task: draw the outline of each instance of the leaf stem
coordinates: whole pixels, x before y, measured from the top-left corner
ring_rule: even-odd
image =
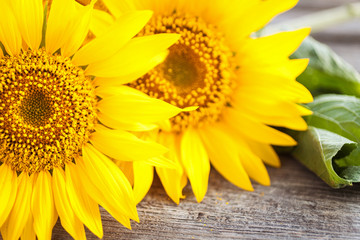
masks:
[[[288,29],[295,29],[303,27],[312,27],[312,33],[318,32],[330,27],[336,25],[343,23],[356,18],[360,18],[360,2],[352,3],[329,9],[302,16],[291,20],[287,20],[286,23],[280,23],[269,26],[269,28],[274,29],[284,29],[284,27]]]

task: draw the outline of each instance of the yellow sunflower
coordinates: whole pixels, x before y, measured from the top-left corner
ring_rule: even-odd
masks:
[[[149,20],[152,14],[150,11],[136,11],[123,15],[102,35],[82,46],[88,32],[94,4],[84,7],[72,0],[54,0],[48,15],[42,0],[0,0],[0,47],[0,152],[0,226],[3,239],[50,239],[53,227],[59,217],[62,225],[70,235],[76,239],[85,239],[84,223],[96,236],[102,238],[103,232],[99,208],[99,203],[117,220],[130,229],[130,219],[138,221],[136,206],[131,186],[125,176],[109,157],[125,161],[142,161],[161,166],[170,165],[164,158],[155,158],[168,150],[159,144],[142,140],[126,130],[146,126],[150,128],[156,122],[172,117],[182,110],[167,103],[147,96],[141,92],[122,85],[138,78],[161,61],[167,48],[178,39],[178,34],[164,34],[133,38]],[[107,80],[121,83],[115,88],[110,88],[100,85]]]
[[[197,201],[201,202],[207,190],[210,168],[210,164],[228,180],[237,186],[249,191],[253,190],[250,178],[263,185],[270,185],[270,180],[264,163],[276,167],[280,167],[280,160],[271,145],[292,146],[297,143],[289,136],[272,127],[284,127],[296,130],[306,130],[307,124],[301,117],[312,113],[297,103],[310,103],[313,99],[308,90],[294,79],[307,67],[308,60],[290,60],[289,56],[295,51],[309,32],[308,28],[276,34],[255,39],[252,34],[266,25],[274,16],[295,6],[298,0],[215,0],[211,1],[169,0],[137,0],[131,1],[101,0],[97,8],[107,11],[96,11],[96,20],[91,28],[95,32],[101,32],[115,19],[135,9],[149,9],[155,12],[153,18],[138,35],[145,36],[161,33],[177,33],[181,35],[181,39],[171,47],[165,61],[130,85],[135,88],[155,98],[163,100],[178,107],[199,106],[196,111],[181,113],[162,126],[156,135],[156,139],[171,150],[166,156],[177,165],[176,169],[155,168],[169,197],[178,204],[182,196],[182,190],[189,179]],[[152,179],[152,169],[149,165],[122,163],[122,167],[135,185],[150,186]]]

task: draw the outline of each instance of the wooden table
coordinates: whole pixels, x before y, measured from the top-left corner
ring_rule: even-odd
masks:
[[[179,206],[170,201],[162,188],[160,181],[156,178],[152,189],[148,195],[138,206],[138,210],[141,222],[132,224],[133,230],[126,229],[112,218],[107,212],[102,209],[102,217],[104,228],[104,239],[259,239],[360,239],[360,186],[356,185],[345,189],[333,190],[294,159],[284,156],[282,160],[282,165],[280,169],[268,168],[272,181],[272,187],[265,187],[254,183],[255,192],[247,192],[239,189],[226,181],[213,169],[211,173],[208,192],[202,203],[197,203],[189,186],[185,188],[184,192],[187,198],[181,202]],[[328,44],[337,52],[360,70],[360,19],[313,35],[318,39]],[[301,0],[298,6],[293,10],[274,20],[280,21],[309,13],[314,11],[348,2],[357,2],[350,0]],[[53,232],[53,239],[72,239],[57,222]],[[91,233],[87,232],[88,239],[97,239]]]

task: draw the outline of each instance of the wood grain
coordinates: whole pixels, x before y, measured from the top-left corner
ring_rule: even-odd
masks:
[[[133,230],[126,229],[118,223],[105,211],[101,209],[104,228],[104,239],[360,239],[360,185],[344,189],[336,190],[331,189],[313,174],[293,159],[286,157],[282,157],[283,166],[279,169],[269,168],[269,172],[272,180],[272,187],[266,187],[255,184],[255,192],[247,192],[239,189],[229,183],[213,170],[211,173],[208,192],[202,203],[197,203],[188,185],[184,192],[188,197],[177,206],[168,199],[157,178],[148,196],[138,205],[138,209],[141,223],[132,223]],[[359,20],[336,27],[315,35],[316,38],[330,45],[338,53],[360,70],[360,28]],[[302,0],[296,8],[282,18],[287,19],[329,7],[333,7],[343,3],[357,2],[350,0]],[[57,222],[53,232],[53,239],[72,239]],[[97,239],[91,233],[87,232],[88,239]]]

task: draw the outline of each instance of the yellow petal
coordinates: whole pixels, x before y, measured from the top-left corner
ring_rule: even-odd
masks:
[[[255,95],[263,97],[260,99],[256,99],[254,100],[263,101],[266,99],[270,102],[275,101],[282,100],[294,103],[309,103],[313,101],[313,98],[309,90],[304,87],[304,86],[297,82],[292,82],[294,83],[288,84],[279,85],[274,82],[272,86],[270,82],[268,83],[260,83],[256,87],[255,83],[252,85],[248,84],[248,85],[241,86],[241,91],[239,87],[238,94],[243,93],[244,97],[250,97]]]
[[[88,192],[94,199],[98,199],[100,204],[116,218],[116,213],[120,213],[133,219],[138,221],[138,217],[134,198],[131,186],[127,179],[120,169],[116,165],[115,163],[105,156],[92,146],[90,144],[86,144],[83,148],[83,161],[78,159],[77,162],[84,172],[89,178],[94,187],[99,190],[95,192]],[[117,209],[116,212],[111,212],[112,208]],[[97,192],[100,194],[95,194]]]
[[[295,6],[298,0],[268,0],[264,1],[260,1],[247,11],[243,14],[239,15],[236,21],[236,28],[241,30],[235,32],[237,35],[231,37],[235,37],[238,39],[248,36],[253,32],[257,31],[263,27],[273,18],[278,14],[287,10]]]
[[[53,219],[57,217],[57,213],[55,209],[53,196],[52,185],[52,177],[48,171],[39,171],[36,181],[34,185],[32,197],[31,202],[31,209],[34,219],[34,229],[38,239],[40,240],[51,239],[52,229],[55,223]]]
[[[120,1],[116,0],[103,0],[103,1],[106,6],[115,17],[117,18],[124,14],[124,13],[133,11],[136,9],[135,6],[134,2],[130,0],[124,0]]]
[[[96,95],[102,98],[105,98],[113,96],[120,96],[135,97],[144,98],[148,98],[150,97],[146,94],[134,88],[127,86],[115,86],[117,87],[111,86],[101,86],[95,89],[95,91]]]
[[[285,67],[287,67],[288,77],[293,78],[297,77],[306,70],[307,67],[309,63],[309,59],[291,59],[288,66]]]
[[[61,54],[66,57],[69,57],[73,55],[80,47],[83,43],[89,31],[90,23],[92,16],[93,5],[88,5],[84,7],[82,6],[77,9],[74,17],[71,23],[71,28],[68,29],[65,36],[63,36],[65,39],[64,43],[61,47]]]
[[[80,178],[78,168],[75,164],[71,163],[67,163],[65,170],[65,176],[66,188],[71,204],[72,209],[80,220],[87,226],[90,231],[94,233],[97,237],[102,238],[103,234],[103,230],[102,226],[100,213],[98,204],[91,198],[85,190]]]
[[[250,140],[246,140],[253,153],[254,152],[258,156],[267,164],[274,167],[280,167],[281,165],[280,159],[279,158],[272,146],[268,144],[258,143],[260,142]]]
[[[0,15],[2,19],[2,21],[0,21],[0,40],[8,54],[12,55],[16,55],[19,54],[22,46],[22,40],[20,30],[19,30],[17,21],[15,16],[8,1],[2,1],[2,3],[0,9]]]
[[[66,189],[65,174],[62,168],[53,168],[53,189],[55,205],[61,221],[61,223],[65,230],[75,239],[86,239],[85,231],[84,227],[82,223],[75,214],[71,206],[71,202],[68,196],[68,194]]]
[[[31,49],[36,50],[39,48],[42,39],[43,17],[44,8],[42,2],[43,1],[33,0],[11,0],[14,7],[14,12],[16,16],[18,24],[22,37],[27,44]]]
[[[134,220],[138,221],[138,217],[135,211],[135,215],[132,213],[128,213],[132,210],[127,209],[128,212],[125,214],[124,213],[126,207],[119,208],[120,203],[114,204],[115,200],[107,196],[107,195],[101,187],[99,187],[99,182],[95,184],[92,180],[92,176],[86,171],[85,166],[82,159],[76,159],[78,167],[77,171],[80,178],[84,186],[85,190],[94,201],[99,203],[102,206],[119,222],[127,228],[131,229],[130,219],[129,214],[134,216],[130,216],[135,219]],[[132,198],[132,207],[135,208],[135,203]],[[129,205],[130,201],[126,204]]]
[[[163,62],[166,58],[168,56],[168,52],[167,50],[155,56],[149,60],[137,69],[137,71],[130,73],[127,75],[123,75],[118,77],[110,78],[103,78],[99,77],[95,78],[94,82],[92,83],[96,86],[118,86],[120,85],[129,83],[141,77],[159,64]]]
[[[75,1],[71,0],[53,0],[51,6],[49,16],[47,22],[47,26],[45,40],[45,45],[47,52],[52,54],[64,45],[69,35],[67,34],[68,30],[72,28],[75,18],[77,10],[76,8]]]
[[[210,164],[207,152],[198,134],[195,129],[190,128],[185,131],[182,137],[181,142],[181,161],[183,165],[192,187],[195,196],[198,202],[201,202],[205,195],[207,190],[208,185],[208,181],[210,170]]]
[[[239,86],[235,95],[240,95],[243,93],[248,95],[253,94],[257,95],[266,96],[270,101],[274,99],[282,99],[294,102],[301,103],[308,103],[313,101],[313,97],[308,89],[298,82],[294,80],[290,80],[282,77],[271,74],[262,73],[262,71],[240,70],[239,76],[241,84]]]
[[[0,205],[0,227],[2,226],[8,217],[10,212],[13,207],[16,198],[18,185],[17,182],[17,176],[16,172],[11,169],[7,164],[2,164],[0,167],[0,194],[1,198]]]
[[[153,130],[158,127],[156,124],[149,124],[134,122],[124,122],[118,121],[115,119],[111,118],[111,116],[106,115],[102,114],[104,113],[98,112],[97,116],[101,123],[109,127],[109,128],[116,129],[131,131],[138,132],[149,131]]]
[[[136,73],[138,69],[142,69],[157,56],[163,52],[173,44],[179,39],[179,34],[157,34],[153,35],[141,37],[137,37],[131,40],[113,56],[101,62],[94,63],[89,65],[85,72],[87,75],[91,75],[99,77],[114,77],[127,76],[131,74]]]
[[[170,159],[166,157],[164,156],[166,155],[162,155],[160,156],[152,157],[147,160],[146,163],[147,164],[153,166],[165,168],[170,168],[175,169],[177,168],[177,164],[176,164]],[[164,146],[163,144],[156,141],[159,131],[156,130],[154,131],[140,133],[137,135],[138,137],[146,141],[152,142],[156,142]],[[164,147],[167,149],[167,154],[168,152],[168,148]]]
[[[8,232],[9,227],[8,226],[8,221],[5,221],[1,227],[0,229],[1,233],[2,239],[7,239],[5,240],[9,239],[7,234]]]
[[[93,40],[80,49],[73,57],[73,62],[75,65],[82,66],[95,63],[100,62],[111,57],[116,53],[133,37],[141,30],[151,17],[152,13],[151,11],[137,11],[135,12],[129,13],[116,20],[113,26],[112,26],[103,34]]]
[[[287,59],[300,45],[304,39],[308,36],[310,32],[310,28],[305,28],[294,31],[283,32],[264,37],[253,39],[248,40],[246,44],[243,46],[244,52],[240,51],[243,61],[241,62],[256,60],[254,61],[259,61],[260,58],[262,62],[266,61],[273,62],[278,60],[276,59]]]
[[[253,179],[259,183],[266,186],[270,186],[270,179],[267,171],[266,168],[260,158],[250,151],[248,146],[242,141],[240,141],[244,144],[240,145],[239,143],[239,153],[241,161],[246,171],[250,177],[252,179]]]
[[[134,135],[128,132],[120,130],[111,130],[97,125],[95,128],[95,132],[91,134],[90,140],[93,145],[100,151],[108,156],[118,160],[125,161],[149,161],[149,159],[153,157],[160,156],[168,150],[161,145],[154,142],[146,141],[142,140],[138,138]]]
[[[159,167],[163,168],[167,168],[176,169],[177,167],[175,163],[171,160],[169,158],[162,156],[158,156],[160,157],[154,157],[147,159],[149,160],[145,162],[150,165]]]
[[[297,143],[289,136],[279,131],[265,125],[251,118],[245,114],[239,111],[236,111],[232,109],[228,109],[226,113],[223,114],[226,123],[230,127],[236,132],[249,138],[259,142],[276,145],[283,146],[293,146]]]
[[[168,148],[169,148],[169,152],[164,155],[175,164],[176,168],[174,169],[160,167],[156,167],[156,171],[168,196],[177,204],[179,204],[180,199],[184,197],[182,193],[183,189],[187,183],[187,179],[184,171],[181,165],[180,160],[180,154],[178,150],[177,142],[174,134],[161,133],[159,136],[159,142]]]
[[[125,86],[120,86],[118,87],[107,88],[109,93],[113,92],[117,94],[116,95],[105,98],[100,101],[97,106],[100,112],[105,116],[121,122],[129,123],[133,122],[148,123],[156,123],[161,121],[166,120],[174,116],[183,111],[183,110],[177,107],[158,99],[149,97],[141,92]],[[99,89],[96,93],[97,93],[101,90]]]
[[[141,162],[135,162],[133,163],[134,175],[134,195],[136,204],[138,204],[145,196],[149,190],[152,184],[154,175],[154,167],[148,164]]]
[[[30,208],[32,192],[32,185],[30,179],[26,173],[21,173],[18,179],[18,183],[19,181],[16,199],[13,207],[7,221],[8,226],[6,236],[4,239],[14,240],[19,239],[22,234],[26,224],[31,214]]]
[[[308,126],[306,122],[302,117],[298,116],[299,117],[285,118],[279,118],[275,117],[264,120],[263,122],[268,125],[274,126],[283,127],[298,131],[304,131],[308,129]]]
[[[133,162],[119,161],[114,160],[115,164],[119,167],[126,177],[132,186],[133,186],[134,182]]]
[[[215,24],[219,23],[219,25],[226,29],[229,28],[228,31],[234,31],[234,27],[238,22],[240,17],[248,11],[252,10],[251,8],[257,5],[262,0],[254,0],[250,1],[246,0],[239,0],[235,1],[229,0],[224,0],[220,1],[214,1],[218,3],[217,4],[216,8],[211,7],[208,9],[212,11],[210,16],[209,17],[214,23]],[[204,5],[210,5],[208,4],[201,4]],[[229,4],[231,4],[231,7],[229,7]]]
[[[115,20],[110,14],[101,10],[95,9],[94,8],[93,14],[93,18],[90,25],[90,31],[97,37],[106,33],[113,24],[114,24]]]
[[[252,94],[255,90],[251,92],[247,91],[243,88],[244,91],[240,91],[234,95],[233,101],[232,103],[235,109],[241,111],[245,111],[253,113],[256,115],[283,118],[290,118],[302,116],[311,114],[311,111],[306,109],[303,107],[299,108],[299,105],[290,101],[279,98],[277,96],[273,96],[266,94],[260,96],[262,97],[256,97]]]
[[[303,72],[304,72],[309,63],[309,59],[285,59],[274,64],[274,62],[261,62],[261,64],[257,58],[256,63],[252,62],[243,66],[246,67],[247,71],[255,72],[257,71],[266,74],[278,76],[282,79],[294,80],[295,79]],[[262,57],[263,60],[266,57]]]
[[[303,131],[307,130],[308,127],[306,122],[300,115],[296,116],[286,117],[278,116],[274,116],[260,115],[262,114],[257,112],[251,111],[254,109],[245,109],[243,108],[240,110],[247,114],[252,116],[255,120],[265,124],[268,125],[272,126],[283,127],[299,131]]]
[[[245,141],[243,137],[239,136],[233,135],[233,130],[227,126],[224,126],[223,129],[228,129],[228,133],[227,131],[228,136],[231,136],[232,140],[236,143],[236,146],[238,150],[239,156],[240,161],[241,159],[241,163],[247,173],[250,177],[250,178],[255,180],[261,184],[267,186],[271,185],[270,184],[270,179],[267,171],[261,159],[257,156],[257,152],[252,152],[249,146]]]
[[[263,63],[265,62],[260,63],[257,59],[256,65],[252,62],[247,65],[246,64],[246,69],[250,71],[260,71],[267,74],[272,75],[280,76],[281,79],[287,79],[292,80],[296,78],[307,68],[309,61],[309,59],[286,59],[282,61],[274,63],[275,62]]]
[[[313,112],[305,106],[300,105],[296,104],[296,107],[299,111],[301,116],[307,116],[312,114]]]
[[[249,191],[253,191],[253,187],[246,171],[239,157],[241,150],[226,133],[217,127],[211,126],[201,130],[199,133],[208,153],[212,164],[218,172],[222,174],[226,179],[235,185],[239,187]]]
[[[27,221],[23,232],[21,236],[21,239],[26,240],[36,240],[36,235],[34,229],[34,222],[33,215],[31,214],[29,214],[29,217]]]

